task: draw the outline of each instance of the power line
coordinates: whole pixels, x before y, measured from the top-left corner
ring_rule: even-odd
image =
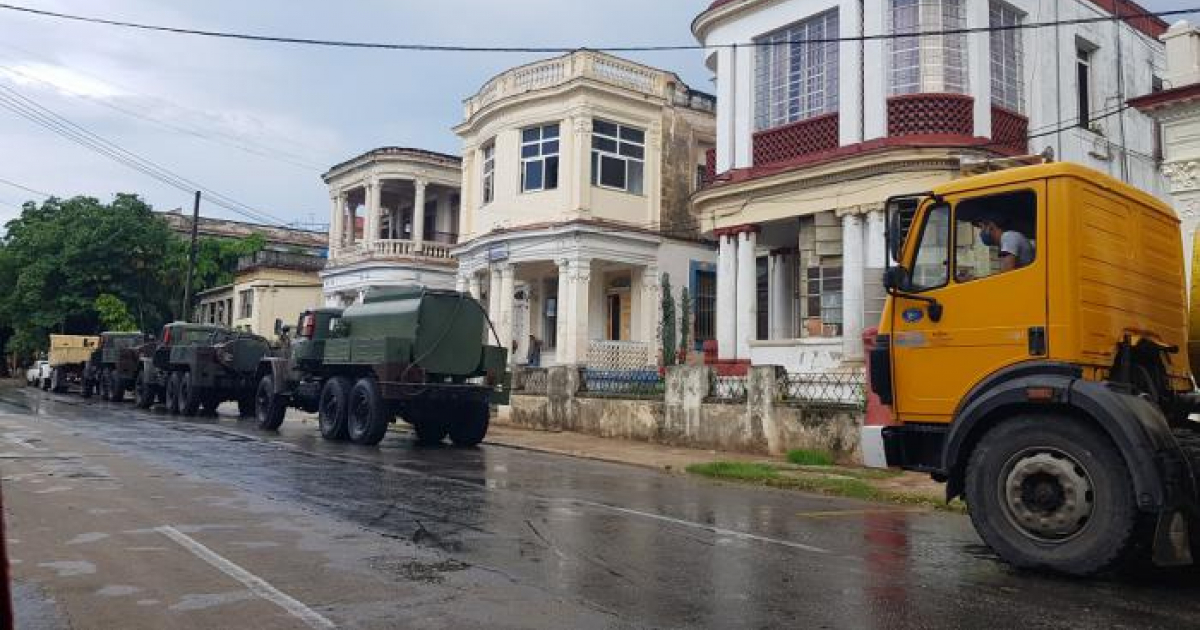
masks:
[[[580,47],[546,47],[524,46],[514,47],[393,43],[319,39],[195,29],[125,21],[63,13],[0,3],[0,9],[64,20],[172,34],[247,41],[342,48],[429,52],[551,53],[568,53]],[[801,42],[789,41],[766,41],[705,45],[696,44],[593,47],[590,49],[605,52],[659,52],[784,45],[799,43],[812,44],[873,41],[931,36],[959,35],[1087,24],[1113,21],[1113,16],[1106,16],[992,27],[980,27],[827,38],[806,39]],[[1167,11],[1120,13],[1120,19],[1159,18],[1200,12],[1200,7]]]
[[[100,136],[46,108],[6,86],[0,85],[0,106],[55,133],[184,192],[204,191],[214,204],[260,223],[286,224],[283,220],[258,210],[179,175]]]
[[[51,197],[54,195],[37,190],[15,182],[0,178],[0,183],[12,187],[37,195],[47,198]]]

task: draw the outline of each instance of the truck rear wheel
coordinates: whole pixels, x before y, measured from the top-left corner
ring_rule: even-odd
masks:
[[[171,414],[178,414],[180,410],[180,402],[179,398],[180,388],[180,376],[178,372],[171,372],[166,380],[164,401],[167,412]]]
[[[1128,467],[1114,444],[1099,431],[1074,418],[1044,414],[1017,417],[1003,422],[986,433],[972,454],[967,471],[965,492],[972,522],[983,540],[1006,561],[1021,568],[1046,569],[1079,576],[1097,573],[1124,559],[1132,547],[1138,514]]]
[[[184,372],[180,378],[177,392],[179,412],[186,416],[195,416],[200,409],[202,393],[196,385],[193,376],[192,372]]]
[[[135,388],[135,399],[137,407],[143,409],[149,409],[154,405],[156,396],[153,385],[149,382],[149,375],[147,371],[143,370],[137,376]]]
[[[490,419],[490,406],[484,402],[455,405],[453,409],[455,416],[449,425],[449,437],[455,445],[461,447],[474,447],[483,441],[486,436]]]
[[[350,393],[347,430],[350,440],[357,444],[371,446],[378,444],[386,434],[389,420],[378,384],[374,378],[365,377],[358,380]]]
[[[257,425],[259,429],[266,431],[276,431],[282,424],[287,408],[283,400],[279,399],[276,395],[273,376],[267,373],[259,382],[256,392],[255,400]]]
[[[109,374],[109,370],[105,369],[100,369],[98,372],[96,385],[100,399],[107,402],[111,399]]]
[[[319,426],[322,437],[328,440],[344,440],[347,436],[347,417],[349,405],[349,397],[352,386],[351,381],[345,377],[334,377],[327,380],[321,392],[319,408]]]
[[[91,398],[96,388],[96,383],[95,379],[86,377],[86,370],[85,372],[85,376],[82,380],[81,385],[81,396],[86,399]]]
[[[110,401],[119,403],[124,400],[125,389],[123,380],[120,375],[116,370],[110,370],[109,379]]]
[[[56,368],[51,371],[50,382],[50,390],[54,393],[62,393],[65,389],[63,376],[61,370]]]

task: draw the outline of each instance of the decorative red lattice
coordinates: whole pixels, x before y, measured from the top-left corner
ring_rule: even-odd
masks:
[[[1029,122],[1026,117],[1001,107],[992,106],[992,140],[996,145],[997,149],[1023,155],[1028,153],[1028,136]]]
[[[779,162],[795,158],[837,149],[839,145],[839,115],[835,112],[755,133],[753,137],[753,158],[755,166]]]
[[[705,170],[702,184],[708,185],[713,182],[716,176],[716,148],[710,148],[705,153]]]
[[[914,94],[889,98],[887,102],[888,116],[888,135],[893,137],[900,136],[974,136],[973,97],[957,94]]]

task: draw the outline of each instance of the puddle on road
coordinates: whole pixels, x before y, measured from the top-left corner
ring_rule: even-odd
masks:
[[[385,573],[398,576],[408,581],[418,582],[428,584],[442,584],[445,580],[445,574],[468,570],[471,565],[452,559],[447,559],[435,562],[408,561],[398,560],[393,557],[381,556],[367,558],[367,563],[372,569]]]

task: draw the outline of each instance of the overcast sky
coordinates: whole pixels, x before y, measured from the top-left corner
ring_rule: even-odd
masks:
[[[459,142],[449,128],[462,120],[462,100],[500,70],[538,58],[525,54],[427,53],[335,49],[222,40],[128,30],[0,11],[0,82],[91,131],[208,188],[283,220],[327,223],[329,196],[319,177],[326,167],[375,147],[399,145],[459,154]],[[15,0],[23,6],[121,20],[194,28],[331,39],[508,46],[593,46],[691,44],[690,21],[710,0],[607,0],[601,3],[576,0],[254,0],[75,0]],[[0,179],[59,196],[86,194],[108,200],[116,192],[137,192],[160,210],[190,205],[190,196],[59,137],[5,109],[0,109]],[[627,55],[645,63],[675,71],[695,89],[714,90],[699,51]],[[21,202],[35,195],[0,182],[0,223],[14,217]],[[1200,0],[1146,0],[1142,4],[1155,11],[1200,4]],[[205,215],[241,218],[227,210],[205,204]]]

